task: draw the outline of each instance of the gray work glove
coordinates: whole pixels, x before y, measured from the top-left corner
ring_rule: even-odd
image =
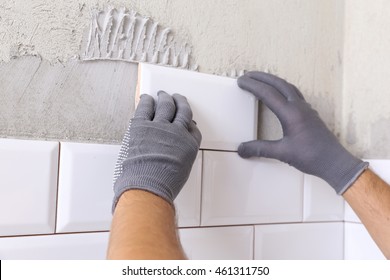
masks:
[[[122,193],[131,189],[141,189],[155,194],[163,198],[172,204],[188,178],[199,149],[202,136],[195,123],[192,119],[192,112],[189,104],[184,96],[177,94],[171,96],[161,90],[158,94],[157,106],[150,95],[142,95],[134,116],[124,137],[117,164],[114,176],[114,191],[113,212]]]
[[[281,124],[283,131],[283,138],[276,141],[264,141],[260,140],[243,143],[238,147],[238,152],[241,157],[246,158],[254,156],[278,159],[292,166],[305,173],[317,176],[323,179],[334,188],[337,193],[342,195],[364,170],[368,167],[368,163],[356,158],[340,145],[337,139],[328,129],[315,110],[307,103],[299,90],[293,85],[284,80],[270,74],[259,72],[249,72],[238,79],[239,87],[252,93],[276,114]]]

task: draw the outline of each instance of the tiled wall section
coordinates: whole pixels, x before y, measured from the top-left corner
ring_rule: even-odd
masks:
[[[192,259],[377,259],[384,258],[358,219],[353,215],[353,211],[322,180],[305,175],[282,163],[273,160],[259,159],[244,160],[234,152],[200,150],[188,182],[176,201],[180,239],[188,257]],[[119,146],[18,140],[0,140],[0,259],[104,259],[105,255],[111,218],[112,176]],[[372,168],[388,180],[385,170],[390,166],[390,161],[371,161]]]

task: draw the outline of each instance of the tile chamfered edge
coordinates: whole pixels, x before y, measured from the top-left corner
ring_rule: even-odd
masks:
[[[0,236],[43,234],[54,233],[55,224],[56,200],[57,186],[58,164],[59,142],[24,140],[0,139]]]
[[[199,151],[196,159],[193,165],[189,178],[177,197],[174,202],[176,210],[177,221],[178,227],[191,227],[200,226],[200,215],[201,193],[202,164],[202,151]]]
[[[303,218],[303,222],[312,222],[335,221],[344,221],[344,201],[342,196],[337,195],[333,188],[330,186],[323,180],[317,177],[310,175],[304,174],[304,195]]]
[[[181,242],[187,257],[193,260],[212,260],[210,259],[219,260],[248,260],[253,259],[253,226],[235,226],[233,227],[220,227],[196,228],[180,229],[179,232]]]
[[[307,223],[289,224],[259,225],[255,226],[255,250],[254,255],[256,259],[281,260],[338,260],[343,259],[343,222],[331,222],[327,223]]]
[[[197,123],[203,137],[201,145],[201,149],[225,150],[236,151],[241,142],[253,140],[257,138],[257,114],[258,102],[254,96],[238,87],[235,79],[185,70],[165,67],[147,64],[140,64],[139,69],[138,94],[150,94],[156,98],[158,91],[163,90],[170,94],[179,93],[187,97],[193,112],[193,118]]]
[[[291,222],[302,222],[303,195],[303,174],[292,167],[278,161],[267,159],[243,159],[236,153],[228,152],[204,151],[203,164],[201,226],[272,223]]]
[[[10,237],[0,238],[0,259],[9,260],[100,260],[106,259],[106,253],[108,244],[109,234],[108,232],[104,232],[100,233],[63,234],[44,235],[40,236]]]
[[[73,143],[61,142],[61,148],[58,199],[57,224],[57,232],[72,232],[95,231],[109,230],[112,217],[111,209],[113,196],[113,178],[114,170],[120,148],[120,145],[89,144],[81,143]]]

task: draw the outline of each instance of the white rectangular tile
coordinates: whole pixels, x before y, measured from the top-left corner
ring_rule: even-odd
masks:
[[[337,195],[333,188],[328,185],[325,181],[317,177],[305,174],[304,177],[304,202],[303,221],[309,222],[310,221],[344,221],[344,201],[342,196]]]
[[[0,139],[0,236],[15,235],[38,234],[50,233],[54,232],[55,220],[56,198],[58,163],[58,142],[17,140]]]
[[[111,210],[113,195],[113,174],[120,147],[121,146],[115,145],[87,144],[73,143],[61,143],[60,169],[59,176],[58,204],[57,223],[57,232],[71,232],[90,231],[109,230],[112,218]]]
[[[201,190],[202,156],[202,152],[200,150],[194,163],[188,180],[179,194],[175,200],[176,213],[178,220],[178,226],[181,227],[200,226],[200,212]]]
[[[390,184],[390,160],[388,159],[371,159],[373,160],[368,160],[369,164],[370,164],[369,167],[371,169],[378,175],[388,184]]]
[[[199,228],[181,229],[179,230],[180,238],[183,248],[188,258],[195,260],[222,259],[227,260],[231,259],[240,260],[238,259],[244,260],[253,259],[253,226],[236,226],[234,227]]]
[[[228,152],[204,151],[203,164],[201,225],[221,225],[296,222],[302,221],[303,187],[303,174],[286,164],[274,160],[264,159],[241,159],[237,153]]]
[[[66,234],[45,235],[41,236],[15,237],[0,238],[0,259],[11,260],[92,260],[105,259],[108,243],[109,233],[103,233]]]
[[[272,225],[261,225],[255,226],[255,249],[254,253],[255,259],[284,260],[308,260],[321,259],[325,260],[338,259],[343,259],[343,222],[333,222],[331,223],[308,223],[294,224]]]
[[[362,224],[360,224],[345,222],[345,259],[350,260],[384,260],[385,257],[371,237],[368,232]]]
[[[139,72],[139,94],[147,93],[156,97],[159,90],[163,90],[170,94],[179,93],[187,97],[192,108],[194,117],[203,136],[201,147],[205,149],[228,150],[235,151],[241,142],[256,139],[257,135],[257,100],[249,93],[240,89],[237,85],[235,79],[200,73],[191,71],[146,64],[141,64]]]

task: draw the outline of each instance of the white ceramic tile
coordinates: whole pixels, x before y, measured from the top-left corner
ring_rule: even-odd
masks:
[[[139,88],[139,93],[142,94],[146,93],[155,96],[159,90],[163,90],[171,94],[175,93],[179,93],[187,97],[193,111],[194,119],[197,123],[201,131],[203,136],[201,148],[207,149],[228,150],[237,150],[238,145],[242,142],[256,139],[257,102],[251,94],[240,89],[237,85],[235,79],[199,73],[191,71],[146,64],[141,64],[139,73],[140,77]]]
[[[252,224],[261,223],[270,223],[302,221],[303,187],[303,174],[286,164],[274,160],[264,159],[241,159],[237,153],[227,152],[204,151],[203,162],[202,206],[201,215],[201,225],[210,225]]]
[[[108,230],[110,226],[112,216],[111,211],[113,192],[112,186],[113,182],[113,174],[120,147],[121,146],[115,145],[85,144],[71,143],[61,143],[60,169],[59,176],[57,232],[68,232],[91,231]]]
[[[369,167],[386,182],[389,184],[390,184],[390,160],[384,160],[386,159],[380,160],[381,159],[376,159],[374,160],[368,160],[368,161],[370,165]]]
[[[277,260],[288,259],[293,260],[330,259],[343,259],[343,222],[332,222],[330,223],[308,223],[294,224],[272,225],[263,225],[255,226],[255,251],[254,253],[255,259],[264,259]]]
[[[303,221],[344,221],[344,201],[342,196],[337,195],[333,188],[328,185],[325,181],[317,177],[304,174],[304,202]]]
[[[0,259],[12,260],[16,260],[20,259],[25,260],[29,260],[33,259],[37,260],[41,259],[48,260],[62,260],[105,259],[108,243],[109,233],[103,233],[68,234],[61,234],[37,236],[0,238]]]
[[[181,191],[178,196],[175,200],[176,214],[178,218],[178,227],[200,226],[200,211],[201,189],[202,158],[202,152],[200,151],[195,161],[193,166],[188,180]]]
[[[373,240],[363,225],[359,224],[346,222],[345,225],[345,259],[352,260],[381,260],[385,259],[383,254]]]
[[[366,160],[369,162],[370,166],[369,168],[371,169],[378,175],[386,182],[390,185],[390,160]],[[345,200],[344,220],[348,222],[354,222],[361,223],[361,221],[354,211],[353,210]]]
[[[253,226],[236,226],[234,227],[199,228],[181,229],[179,230],[180,238],[184,251],[189,259],[201,259],[205,260],[210,259],[234,259],[238,260],[253,259]]]
[[[58,161],[58,142],[35,141],[19,140],[0,139],[0,236],[50,233],[54,232],[56,200]]]

